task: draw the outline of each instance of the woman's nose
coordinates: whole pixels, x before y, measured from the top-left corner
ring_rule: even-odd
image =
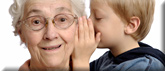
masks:
[[[52,21],[48,21],[48,22],[45,27],[46,27],[46,31],[44,35],[44,39],[47,40],[51,40],[59,38],[58,37],[58,32],[53,22]]]

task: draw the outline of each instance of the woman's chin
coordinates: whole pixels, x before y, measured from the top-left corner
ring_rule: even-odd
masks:
[[[40,63],[44,64],[44,66],[49,67],[57,67],[61,65],[62,63],[63,65],[64,59],[64,55],[65,57],[64,53],[61,53],[61,55],[57,54],[51,55],[42,55],[40,59],[42,60],[39,60],[39,64]],[[43,57],[42,58],[42,56],[43,56]]]
[[[61,70],[66,69],[68,68],[64,66],[66,65],[61,61],[54,61],[56,62],[47,61],[45,64],[46,71],[47,70]],[[68,65],[69,65],[69,64],[68,63]],[[45,70],[45,69],[44,68],[44,70]]]
[[[48,59],[50,60],[45,60],[43,63],[45,64],[43,65],[49,68],[58,67],[62,65],[63,63],[61,58],[61,60],[59,59]]]

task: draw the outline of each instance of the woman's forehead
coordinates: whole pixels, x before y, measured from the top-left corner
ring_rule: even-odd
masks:
[[[26,3],[48,3],[61,2],[70,2],[70,0],[26,0]]]
[[[44,7],[48,6],[55,7],[62,5],[66,6],[70,6],[70,0],[27,0],[27,3],[26,1],[25,5],[28,9],[30,6],[37,7],[41,7],[46,6]]]
[[[28,0],[25,5],[25,10],[26,14],[28,14],[32,12],[42,12],[44,10],[50,9],[50,10],[59,12],[62,11],[66,11],[71,12],[71,8],[70,1],[68,0]]]

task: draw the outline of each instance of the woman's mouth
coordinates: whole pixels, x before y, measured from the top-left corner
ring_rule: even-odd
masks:
[[[58,45],[60,46],[57,46],[45,47],[41,49],[45,50],[52,50],[60,48],[62,45]]]

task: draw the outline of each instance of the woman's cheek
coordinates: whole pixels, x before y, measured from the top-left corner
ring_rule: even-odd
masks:
[[[31,47],[36,46],[38,45],[36,44],[40,44],[39,43],[42,39],[42,35],[38,34],[30,33],[32,34],[28,34],[25,36],[25,40],[27,44],[28,42],[28,45],[33,46]]]
[[[62,33],[61,34],[63,34],[64,39],[63,37],[63,39],[68,43],[72,43],[73,39],[74,40],[76,29],[76,24],[73,24],[72,26]],[[63,35],[61,35],[61,36],[62,36]]]
[[[65,32],[64,37],[65,38],[63,38],[66,43],[71,43],[74,39],[75,31],[73,30],[69,30],[71,31]]]

